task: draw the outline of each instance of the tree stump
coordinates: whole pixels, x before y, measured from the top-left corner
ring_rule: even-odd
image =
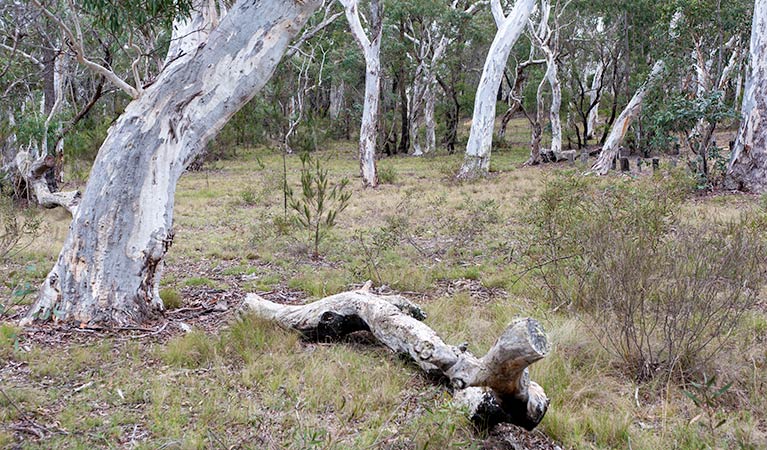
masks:
[[[540,324],[535,320],[527,318],[517,320],[510,324],[484,356],[478,358],[466,350],[467,344],[456,346],[445,344],[435,331],[421,322],[425,315],[419,307],[399,295],[377,295],[370,292],[370,281],[360,290],[341,293],[302,306],[282,305],[268,301],[255,294],[247,294],[244,305],[259,317],[272,321],[283,327],[299,331],[307,340],[335,340],[347,334],[358,331],[368,331],[381,343],[395,352],[408,355],[424,371],[441,375],[448,379],[454,391],[454,401],[467,409],[470,418],[478,427],[485,428],[500,423],[511,423],[530,430],[536,427],[545,415],[549,401],[541,387],[529,379],[528,366],[546,356],[549,350],[548,340]]]
[[[620,169],[622,173],[625,173],[630,172],[629,161],[630,160],[626,157],[621,157],[620,160]]]

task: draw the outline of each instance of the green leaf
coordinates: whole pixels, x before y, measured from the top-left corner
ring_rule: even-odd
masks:
[[[686,391],[683,391],[684,396],[685,395],[693,401],[695,405],[699,407],[701,406],[701,402],[700,401],[695,395],[690,392]]]

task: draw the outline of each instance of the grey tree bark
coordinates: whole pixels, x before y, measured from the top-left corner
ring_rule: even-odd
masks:
[[[726,188],[752,192],[767,192],[767,0],[756,0],[753,18],[749,55],[749,62],[741,112],[741,123],[726,174]]]
[[[262,318],[273,321],[283,327],[299,331],[307,338],[315,340],[333,340],[355,331],[368,331],[385,346],[396,352],[408,355],[424,371],[446,377],[455,390],[454,399],[460,405],[466,407],[469,417],[479,426],[490,426],[502,422],[510,422],[530,430],[536,427],[545,415],[549,401],[541,387],[529,379],[528,366],[546,356],[550,346],[540,324],[532,319],[521,319],[511,323],[484,357],[477,357],[466,350],[466,344],[455,346],[446,344],[435,331],[420,321],[425,318],[425,313],[416,305],[399,295],[383,296],[369,292],[369,281],[361,290],[337,294],[303,306],[283,305],[268,301],[255,294],[247,294],[244,306]]]
[[[185,168],[232,116],[264,86],[293,38],[320,4],[318,0],[294,1],[263,0],[237,2],[215,28],[188,35],[197,42],[179,42],[171,46],[168,63],[154,83],[144,90],[132,88],[136,96],[113,126],[99,151],[83,196],[58,259],[43,283],[37,298],[22,323],[52,319],[78,323],[123,325],[139,323],[163,309],[158,290],[164,257],[172,242],[173,208],[176,185]],[[205,23],[214,24],[219,19],[209,15]],[[200,14],[185,24],[191,27]]]
[[[506,16],[503,11],[499,0],[492,0],[491,7],[498,29],[487,55],[476,94],[471,128],[464,161],[458,173],[458,178],[469,179],[486,175],[489,169],[490,155],[491,151],[496,109],[496,98],[508,57],[513,46],[525,28],[536,0],[517,0],[511,12]]]

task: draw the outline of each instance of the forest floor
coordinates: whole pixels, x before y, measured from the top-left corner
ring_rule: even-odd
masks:
[[[278,152],[266,149],[242,150],[236,157],[183,176],[176,196],[175,235],[162,284],[168,310],[164,317],[139,329],[115,331],[37,326],[22,330],[15,326],[32,293],[0,318],[0,448],[307,448],[394,449],[496,448],[501,449],[610,448],[646,449],[720,447],[762,448],[767,447],[765,346],[732,352],[717,370],[721,379],[735,384],[710,410],[697,408],[684,392],[686,388],[664,377],[640,383],[624,373],[578,315],[550,303],[544,289],[520,259],[520,232],[526,228],[526,212],[537,199],[547,180],[573,169],[566,164],[520,167],[527,157],[524,147],[494,151],[489,178],[459,185],[450,178],[462,161],[459,155],[383,158],[378,166],[384,183],[375,190],[361,189],[353,143],[343,142],[317,153],[332,180],[350,177],[351,201],[320,245],[320,258],[312,258],[309,232],[295,226],[283,209],[283,160]],[[478,433],[451,403],[447,388],[424,376],[412,363],[361,337],[337,344],[305,343],[294,334],[237,312],[245,293],[256,292],[273,302],[302,303],[359,286],[371,278],[379,291],[395,291],[422,305],[428,314],[427,323],[449,343],[468,342],[473,353],[482,355],[511,320],[524,315],[541,320],[553,344],[551,355],[531,367],[531,378],[543,386],[553,403],[540,427],[531,433],[509,426]],[[37,286],[53,263],[67,230],[68,218],[61,211],[44,211],[44,233],[25,250],[0,266],[0,272],[11,274],[0,294],[4,303],[11,301],[10,288],[27,282]],[[744,210],[762,207],[758,197],[742,195],[691,196],[683,214],[700,221],[734,217]],[[767,338],[767,321],[763,313],[752,316],[740,331],[754,344]],[[287,157],[288,182],[297,189],[301,164],[297,156]],[[719,429],[704,426],[708,412],[728,419]],[[644,175],[628,183],[654,183],[657,179]]]

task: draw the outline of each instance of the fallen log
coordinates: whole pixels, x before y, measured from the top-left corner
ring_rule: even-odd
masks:
[[[247,294],[244,305],[260,317],[274,322],[283,327],[299,331],[305,338],[313,340],[334,340],[355,331],[369,331],[380,342],[395,352],[407,354],[426,372],[446,377],[454,390],[454,400],[461,406],[466,407],[470,418],[478,427],[487,428],[499,423],[511,423],[530,430],[536,427],[545,415],[549,401],[541,387],[530,380],[527,367],[545,356],[549,349],[548,341],[540,324],[532,319],[520,319],[510,324],[486,354],[479,358],[468,352],[466,344],[455,346],[444,343],[434,330],[421,322],[426,316],[419,307],[399,295],[379,295],[371,293],[369,281],[362,289],[338,294],[304,305],[284,305],[271,302],[255,294]]]

